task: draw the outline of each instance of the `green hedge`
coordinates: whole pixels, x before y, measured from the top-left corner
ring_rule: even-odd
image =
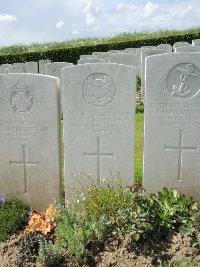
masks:
[[[101,44],[93,45],[95,44],[87,45],[83,45],[75,47],[66,47],[68,48],[46,50],[37,52],[32,52],[20,53],[16,54],[0,55],[0,64],[19,62],[35,61],[39,61],[41,59],[49,59],[54,62],[64,61],[69,62],[76,64],[77,60],[79,59],[80,55],[89,54],[93,52],[105,52],[112,49],[121,50],[130,47],[139,47],[147,45],[153,45],[151,46],[157,45],[163,43],[167,43],[172,45],[176,42],[181,41],[185,41],[190,42],[194,39],[200,38],[200,32],[198,29],[196,33],[185,34],[169,35],[165,37],[147,38],[140,40],[129,41],[117,42],[109,42]]]

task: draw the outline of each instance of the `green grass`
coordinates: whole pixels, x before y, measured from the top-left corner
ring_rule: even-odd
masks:
[[[141,182],[142,181],[142,177],[143,159],[143,128],[144,122],[143,124],[144,119],[144,115],[142,114],[136,114],[135,129],[136,129],[135,132],[135,175],[134,175],[136,183],[137,182]]]
[[[200,32],[198,27],[195,28],[187,29],[182,31],[174,30],[162,30],[154,32],[150,31],[141,32],[125,33],[121,33],[113,36],[102,38],[83,38],[68,40],[66,40],[62,42],[57,42],[37,43],[33,43],[28,45],[20,44],[13,45],[8,47],[4,47],[0,48],[0,54],[12,54],[26,52],[40,51],[49,49],[53,49],[71,47],[79,45],[98,44],[113,42],[141,40],[148,38],[155,37],[166,37],[178,34],[183,34],[181,35],[188,34],[196,33]]]

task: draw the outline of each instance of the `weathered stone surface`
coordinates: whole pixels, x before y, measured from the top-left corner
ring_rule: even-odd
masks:
[[[146,50],[155,49],[157,47],[155,46],[143,46],[142,45],[141,50]]]
[[[12,70],[13,65],[11,64],[1,64],[0,67],[0,74],[3,74],[10,73]]]
[[[39,60],[39,73],[41,74],[45,74],[46,76],[46,65],[49,63],[51,63],[51,60],[45,59],[47,60]]]
[[[107,62],[103,59],[97,58],[84,58],[86,59],[81,59],[77,61],[77,64],[81,64],[92,63],[105,63]]]
[[[97,58],[97,55],[80,55],[80,59],[84,59],[93,58]]]
[[[91,179],[96,183],[101,183],[104,179],[108,180],[112,179],[110,172],[112,172],[114,181],[116,172],[120,173],[123,184],[132,184],[134,175],[134,132],[135,110],[135,67],[108,63],[102,64],[84,64],[62,69],[63,99],[64,137],[65,147],[65,182],[66,198],[69,198],[71,194],[81,190],[81,184],[85,187],[91,183]],[[83,175],[81,180],[79,176],[79,183],[73,176],[80,173],[91,174],[90,180]]]
[[[173,49],[175,49],[179,47],[187,46],[191,46],[193,45],[187,42],[177,42],[173,45]]]
[[[33,73],[37,74],[38,72],[38,62],[35,62],[31,61],[29,62],[25,62],[26,73]]]
[[[144,178],[143,180],[144,186],[148,193],[156,192],[164,187],[176,188],[187,196],[192,197],[196,200],[200,201],[200,182],[199,178],[200,168],[200,78],[200,55],[197,53],[172,53],[147,58],[146,65],[145,116],[144,151]]]
[[[25,64],[23,63],[13,63],[13,65],[11,69],[10,73],[25,73]]]
[[[106,52],[93,52],[92,55],[99,56],[97,57],[105,60],[105,61],[109,62],[110,56],[112,53]]]
[[[175,52],[199,52],[200,54],[200,46],[185,46],[181,47],[175,48]]]
[[[137,49],[138,48],[127,48],[124,50],[132,53],[136,53]]]
[[[127,53],[119,53],[121,54],[111,55],[110,58],[110,63],[114,63],[127,65],[136,67],[137,63],[137,58],[135,54]]]
[[[172,46],[169,44],[160,44],[155,48],[157,49],[161,49],[170,50],[168,51],[172,52]]]
[[[59,196],[61,191],[60,143],[60,125],[57,80],[56,78],[32,74],[8,74],[0,76],[0,145],[1,149],[0,158],[0,194],[14,194],[18,193],[20,197],[24,199],[27,203],[35,209],[44,210],[48,205],[54,201],[55,197]]]
[[[154,56],[159,54],[168,53],[169,53],[169,51],[162,49],[152,49],[150,50],[146,50],[141,52],[141,85],[144,90],[145,86],[145,61],[146,57],[150,56]]]
[[[200,46],[200,39],[194,39],[196,40],[192,40],[192,45],[195,46]]]
[[[73,64],[74,63],[64,62],[55,62],[53,63],[47,63],[46,66],[46,74],[52,76],[56,77],[61,78],[61,71],[63,67],[72,66]]]

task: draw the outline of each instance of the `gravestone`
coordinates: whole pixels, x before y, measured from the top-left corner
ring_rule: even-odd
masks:
[[[57,78],[49,77],[41,75],[29,74],[6,74],[0,76],[0,145],[1,149],[0,158],[0,195],[13,194],[18,193],[20,197],[26,201],[33,208],[41,211],[47,208],[49,204],[53,203],[54,199],[60,195],[61,187],[60,148],[60,120],[58,110],[58,101]]]
[[[143,183],[147,193],[154,193],[160,190],[164,187],[175,188],[189,197],[194,197],[195,200],[200,201],[200,182],[199,178],[200,168],[200,78],[200,55],[197,53],[170,53],[146,58],[146,80],[145,103],[145,115],[144,152]]]
[[[162,49],[153,49],[149,50],[146,50],[141,52],[141,86],[144,90],[145,86],[145,61],[146,57],[151,56],[157,55],[159,54],[168,53],[169,51]]]
[[[77,64],[81,64],[92,63],[105,63],[107,62],[103,59],[97,58],[84,58],[86,59],[81,59],[77,61]]]
[[[160,44],[155,48],[157,49],[161,49],[170,50],[168,51],[172,52],[172,46],[169,44]]]
[[[175,48],[175,52],[199,52],[200,54],[200,46],[185,46],[181,47]]]
[[[120,50],[109,50],[108,53],[113,54],[117,54]]]
[[[126,48],[125,51],[127,51],[129,53],[136,53],[137,49],[138,48]]]
[[[176,42],[173,46],[173,50],[174,50],[179,47],[182,47],[185,46],[183,47],[187,46],[191,46],[193,45],[187,42],[182,41],[180,42]]]
[[[25,62],[26,73],[33,73],[37,74],[38,72],[38,62],[35,62],[31,61],[29,62]]]
[[[110,63],[114,63],[127,65],[136,67],[137,63],[137,59],[135,54],[123,53],[119,53],[121,54],[111,55],[110,58]]]
[[[47,60],[49,59],[45,60],[39,60],[39,73],[41,74],[45,74],[46,76],[46,65],[49,63],[51,63],[51,60]]]
[[[80,55],[80,59],[84,59],[93,58],[97,58],[97,55]]]
[[[109,62],[110,56],[112,53],[106,52],[93,52],[92,55],[94,55],[98,57],[99,58],[103,59],[108,62]]]
[[[141,78],[141,55],[142,49],[141,48],[137,48],[136,50],[136,54],[137,68],[136,73],[137,71],[137,76]]]
[[[0,74],[8,74],[9,72],[7,68],[0,66]]]
[[[13,63],[13,65],[11,69],[10,73],[25,73],[25,64],[23,63]]]
[[[200,39],[194,39],[196,40],[192,40],[192,45],[195,46],[200,46]]]
[[[146,50],[155,49],[157,47],[153,46],[143,46],[142,45],[141,50]]]
[[[46,68],[46,74],[52,76],[56,77],[61,78],[61,70],[63,67],[72,66],[73,64],[74,63],[64,62],[55,62],[53,63],[47,63]]]
[[[11,64],[1,64],[0,67],[1,70],[0,71],[1,74],[10,73],[12,70],[13,65]]]
[[[81,181],[86,188],[92,181],[96,183],[102,183],[103,179],[112,179],[109,172],[112,172],[114,181],[116,179],[115,172],[119,172],[124,185],[133,183],[134,169],[134,132],[135,110],[135,86],[136,82],[135,75],[135,68],[130,66],[105,63],[97,64],[84,64],[62,69],[63,99],[64,137],[65,147],[65,184],[66,198],[69,199],[72,191],[74,193],[82,189],[75,176],[80,173],[91,174],[91,178]]]

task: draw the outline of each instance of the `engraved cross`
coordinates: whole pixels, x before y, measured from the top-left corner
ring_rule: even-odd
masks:
[[[27,193],[28,187],[28,182],[27,167],[29,165],[39,165],[39,161],[35,162],[28,161],[27,158],[27,154],[26,145],[22,145],[23,155],[23,161],[10,161],[9,163],[12,165],[23,165],[24,169],[24,193]]]
[[[178,154],[178,172],[177,179],[178,181],[182,181],[181,173],[182,169],[182,152],[185,151],[198,151],[197,145],[196,147],[184,147],[183,144],[183,131],[184,130],[180,129],[179,134],[179,144],[176,148],[176,146],[164,146],[164,150],[171,150],[180,152]]]
[[[83,152],[83,156],[94,157],[98,158],[97,159],[97,183],[100,184],[101,174],[101,158],[106,157],[110,157],[114,158],[115,156],[115,154],[113,153],[102,153],[101,150],[101,137],[97,137],[97,153],[89,153]]]

